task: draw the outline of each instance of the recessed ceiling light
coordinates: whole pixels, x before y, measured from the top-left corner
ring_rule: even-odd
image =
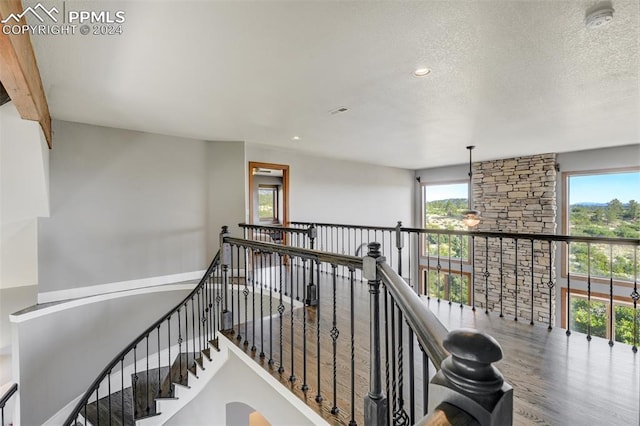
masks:
[[[428,68],[418,68],[413,72],[414,76],[419,77],[425,76],[429,74],[432,71]]]
[[[292,141],[299,141],[302,139],[298,136],[294,136],[290,139],[292,139]]]

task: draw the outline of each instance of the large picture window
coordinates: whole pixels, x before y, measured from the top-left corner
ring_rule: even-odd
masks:
[[[468,182],[455,182],[443,184],[423,184],[422,189],[423,211],[423,225],[425,229],[467,230],[461,219],[463,211],[468,209]],[[469,239],[465,237],[434,234],[425,234],[422,250],[424,256],[430,256],[463,260],[468,259]]]
[[[625,238],[640,238],[640,210],[637,203],[640,198],[640,170],[624,170],[626,171],[574,174],[566,174],[565,206],[567,206],[565,228],[566,233],[573,236],[583,236]],[[567,270],[573,275],[589,275],[596,278],[613,278],[618,281],[633,281],[639,272],[633,269],[637,267],[634,257],[634,246],[576,243],[570,243]]]

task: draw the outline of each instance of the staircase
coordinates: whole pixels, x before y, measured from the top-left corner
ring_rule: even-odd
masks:
[[[167,366],[149,369],[143,372],[131,374],[131,380],[132,386],[112,393],[86,406],[86,413],[80,413],[86,416],[86,425],[134,426],[138,420],[151,419],[162,414],[159,408],[162,400],[179,400],[178,386],[188,390],[190,381],[198,379],[198,370],[204,370],[204,359],[211,361],[211,348],[206,348],[199,353],[183,352],[176,356],[170,368]],[[208,343],[218,352],[217,341],[213,340]]]

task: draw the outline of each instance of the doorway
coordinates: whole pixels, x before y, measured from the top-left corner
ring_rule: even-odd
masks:
[[[249,208],[249,224],[266,225],[288,226],[289,222],[289,166],[279,164],[256,162],[248,162]]]

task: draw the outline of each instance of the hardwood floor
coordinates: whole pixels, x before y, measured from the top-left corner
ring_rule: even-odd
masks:
[[[606,340],[595,338],[589,343],[583,334],[575,333],[568,338],[562,329],[547,330],[546,326],[533,326],[494,315],[424,298],[424,302],[441,320],[448,329],[471,327],[485,331],[497,339],[503,348],[505,358],[496,365],[514,389],[514,425],[612,425],[631,426],[640,424],[640,376],[639,355],[632,352],[629,346],[617,343],[610,349]],[[336,340],[335,383],[338,415],[331,414],[334,396],[333,343],[330,333],[333,326],[333,299],[331,275],[322,273],[320,285],[320,311],[315,307],[291,309],[289,304],[281,316],[277,314],[249,324],[236,326],[236,333],[228,337],[332,424],[348,424],[351,419],[351,318],[349,282],[341,277],[336,282],[336,328],[339,333]],[[353,287],[354,343],[353,351],[355,391],[354,420],[363,425],[363,400],[368,391],[369,373],[369,297],[367,284],[356,280]],[[413,372],[415,395],[415,418],[420,419],[422,412],[422,362],[418,362]],[[405,411],[409,414],[409,350],[406,337],[403,344],[404,364],[403,372]],[[383,387],[393,393],[393,383],[399,384],[400,379],[389,374],[389,385],[383,375]],[[421,361],[421,355],[416,342],[414,346],[414,360]],[[388,369],[383,355],[382,370],[394,371],[391,357]],[[294,295],[301,299],[304,295],[294,283]],[[306,358],[302,353],[306,323]],[[317,394],[323,395],[321,404],[314,401]],[[318,342],[318,313],[320,317],[320,337]],[[305,393],[301,390],[305,382],[309,388]],[[292,384],[288,379],[293,375],[297,378]],[[316,378],[319,364],[321,380]],[[241,296],[242,284],[236,289]],[[241,340],[237,341],[237,332],[241,333]],[[249,294],[247,304],[253,303]],[[382,311],[382,324],[386,320]],[[318,363],[318,346],[321,359]],[[432,366],[429,374],[435,374]],[[381,345],[384,353],[385,340]],[[389,406],[394,406],[390,397]]]

